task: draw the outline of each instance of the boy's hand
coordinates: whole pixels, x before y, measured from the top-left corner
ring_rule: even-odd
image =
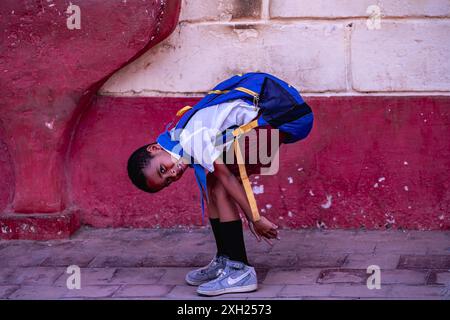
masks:
[[[261,216],[260,220],[256,221],[258,222],[253,222],[249,221],[249,226],[252,233],[254,234],[258,241],[261,241],[261,236],[268,244],[273,245],[272,241],[269,240],[272,239],[280,239],[278,235],[278,226],[271,222],[266,218],[262,216]]]

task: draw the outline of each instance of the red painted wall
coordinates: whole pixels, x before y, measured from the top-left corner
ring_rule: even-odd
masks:
[[[4,211],[12,200],[14,189],[14,179],[11,161],[7,146],[4,142],[4,131],[0,122],[0,212]]]
[[[43,238],[66,237],[77,228],[78,213],[72,203],[70,187],[67,180],[66,159],[77,123],[82,113],[89,108],[93,96],[110,75],[142,54],[168,36],[175,29],[180,10],[180,1],[155,1],[151,0],[111,1],[81,0],[76,2],[81,14],[81,29],[68,29],[66,19],[71,15],[66,13],[69,1],[54,1],[2,0],[0,7],[0,97],[0,127],[2,131],[0,149],[9,151],[0,157],[1,176],[10,177],[14,172],[14,180],[7,178],[0,182],[0,209],[6,207],[0,214],[0,238]],[[64,232],[49,225],[65,223]]]
[[[264,187],[264,193],[255,195],[259,206],[273,220],[283,227],[296,228],[321,226],[328,228],[359,228],[380,229],[389,228],[426,229],[449,229],[450,181],[450,97],[332,97],[332,98],[307,98],[315,113],[315,123],[311,134],[306,140],[290,145],[283,145],[280,150],[281,170],[276,176],[260,176],[258,180],[253,176],[251,180]],[[95,103],[83,117],[75,137],[69,160],[71,183],[75,204],[81,209],[83,222],[97,227],[118,226],[151,227],[158,226],[199,225],[201,221],[198,190],[192,172],[187,172],[182,180],[157,194],[146,194],[134,188],[127,178],[126,163],[131,152],[141,145],[152,142],[179,108],[195,103],[198,99],[188,98],[129,98],[97,97]],[[331,197],[331,205],[326,208],[327,196]]]

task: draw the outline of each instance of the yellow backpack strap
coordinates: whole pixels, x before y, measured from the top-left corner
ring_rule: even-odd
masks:
[[[209,93],[207,94],[224,94],[230,92],[230,90],[222,90],[224,91],[220,90],[212,90],[207,92]]]
[[[238,136],[246,133],[254,128],[258,126],[258,119],[256,119],[248,123],[237,128],[232,132],[233,136],[237,137]]]
[[[246,170],[245,165],[240,148],[238,140],[239,139],[235,139],[234,144],[234,148],[239,169],[241,179],[248,201],[250,205],[253,221],[254,222],[260,220],[260,216],[257,205],[248,176]]]
[[[192,109],[192,106],[186,106],[177,111],[176,116],[180,117],[186,112],[191,109]]]
[[[235,129],[233,132],[233,136],[236,137],[234,143],[234,149],[236,157],[238,164],[240,175],[247,198],[250,205],[253,219],[254,222],[260,220],[260,216],[256,201],[254,196],[250,182],[247,174],[243,157],[239,146],[238,137],[239,136],[249,131],[258,126],[258,120],[256,119],[252,121]]]

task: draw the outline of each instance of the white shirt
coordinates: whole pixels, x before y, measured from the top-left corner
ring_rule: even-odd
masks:
[[[193,157],[195,161],[210,172],[214,171],[213,162],[221,155],[225,148],[228,150],[231,145],[232,141],[220,146],[215,146],[216,135],[233,125],[241,126],[251,121],[257,116],[259,108],[252,105],[240,99],[236,99],[229,102],[219,104],[204,108],[196,112],[189,120],[180,135],[180,144],[184,151]]]

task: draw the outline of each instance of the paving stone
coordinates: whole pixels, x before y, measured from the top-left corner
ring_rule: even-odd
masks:
[[[401,255],[398,267],[400,269],[450,269],[450,255]]]
[[[64,287],[50,286],[22,286],[12,293],[8,298],[15,300],[50,300],[59,299],[63,297],[67,293],[68,289]]]
[[[251,259],[251,263],[255,266],[262,268],[269,268],[277,266],[290,267],[295,267],[298,263],[298,259],[295,254],[287,253],[282,254],[278,253],[276,254],[258,254],[254,255]]]
[[[353,237],[353,241],[373,241],[377,242],[382,241],[399,242],[407,240],[409,236],[410,230],[403,231],[405,230],[358,230]]]
[[[419,245],[418,241],[411,241],[406,240],[402,241],[379,241],[376,246],[374,253],[379,255],[386,254],[406,254],[423,255],[427,253],[428,249],[426,244]]]
[[[69,243],[65,242],[60,244],[45,247],[41,249],[42,254],[44,254],[48,257],[41,263],[41,266],[55,267],[59,266],[63,267],[67,267],[71,265],[76,265],[80,267],[85,267],[93,260],[97,253],[103,250],[107,250],[107,247],[99,248],[95,248],[95,241],[83,243],[84,242],[77,242]]]
[[[123,285],[112,297],[140,297],[144,298],[155,297],[162,297],[168,294],[168,292],[174,287],[167,285]]]
[[[354,238],[358,234],[358,230],[349,230],[337,229],[333,230],[325,229],[302,229],[300,230],[289,230],[289,233],[296,233],[303,234],[305,240],[310,238],[315,239],[323,241],[327,241],[328,240],[333,242],[338,241],[342,239]]]
[[[65,288],[64,298],[74,298],[78,297],[87,298],[101,298],[110,297],[118,290],[120,286],[116,285],[104,285],[84,286],[82,284],[81,289],[74,289],[70,290]]]
[[[284,285],[274,285],[265,284],[261,285],[258,285],[258,290],[253,292],[245,293],[239,293],[227,294],[227,299],[228,297],[241,298],[255,299],[264,298],[276,298],[284,287]]]
[[[19,286],[9,285],[0,285],[0,299],[6,299],[15,291],[19,288]]]
[[[382,298],[388,296],[392,287],[385,285],[381,285],[381,289],[369,289],[366,285],[356,284],[352,285],[346,284],[336,284],[332,291],[331,290],[330,296],[335,297],[346,297],[363,299],[368,298]]]
[[[437,284],[450,285],[450,270],[447,272],[440,272],[436,274],[436,282]]]
[[[282,240],[275,242],[274,246],[270,248],[270,253],[282,253],[286,252],[303,254],[314,253],[319,253],[323,251],[323,247],[319,241],[310,241],[312,240],[306,241],[302,240],[296,241],[288,241],[283,238]]]
[[[309,284],[314,284],[319,276],[321,269],[309,269],[291,270],[275,269],[271,269],[268,273],[263,283],[266,284],[302,284],[304,285]]]
[[[315,285],[287,285],[279,292],[279,297],[300,297],[298,298],[307,297],[329,297],[335,285],[325,284],[317,284]]]
[[[377,243],[374,241],[355,241],[351,239],[345,239],[347,240],[342,240],[334,242],[328,243],[323,243],[321,253],[324,254],[342,253],[363,254],[370,254],[374,253]]]
[[[382,269],[395,269],[399,263],[400,255],[398,254],[349,254],[346,259],[342,266],[342,267],[346,268],[355,269],[367,269],[368,266],[373,265],[378,265]]]
[[[393,284],[416,285],[425,285],[428,273],[427,271],[411,270],[385,270],[381,269],[381,284]]]
[[[341,267],[346,260],[347,254],[342,254],[337,253],[333,254],[327,254],[329,255],[321,254],[312,254],[298,255],[297,257],[298,259],[295,265],[296,267],[305,268],[326,268]]]
[[[143,229],[135,228],[100,228],[82,227],[76,234],[71,237],[71,239],[76,240],[90,240],[94,239],[111,240],[128,240],[131,238],[134,240],[149,240],[158,238],[162,235],[159,229],[151,229],[147,228]]]
[[[108,283],[113,284],[136,284],[145,285],[154,284],[159,281],[166,271],[162,268],[117,268],[113,276]]]
[[[145,256],[141,255],[136,256],[134,255],[120,253],[116,255],[104,255],[98,256],[90,260],[88,266],[91,268],[103,268],[124,267],[140,267],[144,265]]]
[[[197,287],[195,286],[183,285],[176,285],[166,296],[167,298],[172,299],[193,300],[202,299],[202,297],[197,294],[196,291]]]
[[[6,267],[0,267],[0,285],[4,284],[8,284],[9,282],[9,276],[13,273],[16,268]]]
[[[437,243],[444,243],[448,246],[450,246],[450,234],[449,232],[445,232],[425,231],[412,230],[407,232],[407,240],[414,241],[425,241]]]
[[[176,285],[180,285],[185,283],[185,277],[188,272],[194,269],[192,268],[182,268],[168,267],[170,268],[165,268],[165,272],[161,277],[157,283],[159,284]]]
[[[211,260],[214,254],[208,253],[204,253],[190,254],[189,252],[182,254],[173,254],[169,253],[166,255],[151,255],[144,258],[142,262],[142,266],[147,267],[199,267],[207,265]]]
[[[386,296],[394,298],[417,298],[421,299],[423,298],[444,299],[444,286],[419,286],[401,285],[397,285],[392,287],[390,293]]]
[[[29,248],[29,243],[21,244],[16,242],[11,244],[12,245],[2,249],[0,263],[0,267],[16,267],[39,266],[46,259],[47,259],[50,253],[44,254],[38,251],[34,251]]]
[[[327,269],[321,271],[317,279],[317,283],[331,284],[334,283],[361,284],[366,282],[369,275],[366,272],[366,270],[354,269]]]
[[[80,270],[81,280],[81,284],[85,286],[99,285],[103,285],[108,284],[117,269],[113,268],[81,268]],[[64,272],[54,283],[55,286],[66,286],[67,280],[70,274]]]
[[[52,285],[59,276],[65,272],[65,269],[61,268],[49,267],[27,267],[23,268],[16,268],[11,271],[7,278],[3,279],[2,283],[8,284],[27,285]]]

